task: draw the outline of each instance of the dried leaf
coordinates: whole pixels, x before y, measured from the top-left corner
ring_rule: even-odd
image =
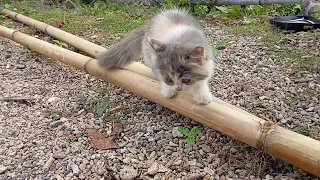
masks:
[[[114,123],[113,121],[112,127],[112,131],[111,135],[115,135],[116,136],[120,134],[122,132],[123,132],[124,129],[122,124],[120,123]]]
[[[109,112],[110,112],[123,109],[123,106],[119,105],[120,106],[117,106],[109,110]]]
[[[59,21],[57,22],[56,23],[56,27],[59,28],[63,26],[64,24],[64,22]]]
[[[231,158],[231,154],[229,154],[228,163],[229,167],[232,167],[235,163],[232,157]]]
[[[88,130],[88,135],[91,140],[91,146],[96,149],[114,149],[119,147],[115,141],[114,140],[114,136],[109,136],[111,137],[106,138],[104,133],[99,132],[94,130]]]

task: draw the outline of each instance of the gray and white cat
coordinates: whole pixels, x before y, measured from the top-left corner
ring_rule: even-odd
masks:
[[[120,68],[125,66],[134,61],[138,60],[143,53],[143,59],[146,65],[151,68],[154,74],[161,84],[161,92],[164,97],[171,98],[179,91],[191,91],[193,95],[193,99],[199,104],[207,104],[212,101],[213,96],[210,92],[208,82],[211,77],[213,69],[213,51],[201,27],[197,22],[187,11],[176,8],[163,10],[153,17],[151,20],[141,27],[132,31],[118,43],[105,52],[98,58],[98,62],[102,67],[109,68]]]

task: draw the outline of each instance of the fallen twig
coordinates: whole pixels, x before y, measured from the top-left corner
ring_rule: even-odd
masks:
[[[22,102],[20,101],[27,102],[34,102],[36,99],[29,96],[12,96],[10,97],[0,97],[0,101],[4,101],[8,102],[13,101],[18,101]]]

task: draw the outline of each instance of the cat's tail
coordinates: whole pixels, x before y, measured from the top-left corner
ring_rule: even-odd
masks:
[[[121,68],[139,59],[140,56],[142,51],[142,43],[145,32],[146,25],[145,25],[130,32],[127,36],[122,39],[116,44],[106,51],[101,54],[98,58],[98,64],[103,67],[108,69],[113,68]]]

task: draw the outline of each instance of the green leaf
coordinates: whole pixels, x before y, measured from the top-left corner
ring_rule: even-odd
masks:
[[[191,145],[195,144],[195,136],[188,136],[186,140],[187,144]]]
[[[186,136],[188,136],[189,132],[189,129],[184,127],[178,127],[177,130],[181,133]]]
[[[222,47],[230,41],[229,39],[225,39],[221,41],[215,45],[216,49],[220,49]]]
[[[302,10],[300,9],[302,9],[300,4],[296,4],[294,7],[294,9]]]
[[[227,7],[223,6],[216,6],[216,10],[217,9],[224,13],[229,13],[230,11]]]
[[[62,42],[59,44],[63,47],[67,48],[68,46],[66,43]]]
[[[292,63],[296,63],[298,60],[298,58],[294,57],[296,58],[291,58],[290,62]]]
[[[300,134],[305,135],[307,134],[307,130],[305,128],[301,127],[299,127],[296,132]]]
[[[108,108],[108,105],[107,105],[103,103],[99,103],[97,106],[97,114],[100,118]]]
[[[200,128],[196,128],[198,129],[191,130],[189,134],[192,136],[195,136],[201,133],[201,129]]]
[[[92,98],[87,100],[87,104],[92,105],[92,104],[96,104],[97,102],[98,101]]]
[[[6,19],[7,15],[0,15],[1,19]],[[1,12],[1,7],[0,10]]]
[[[261,104],[262,102],[260,99],[256,98],[254,99],[252,99],[252,103],[255,104]]]
[[[61,47],[63,47],[67,48],[69,46],[67,44],[58,40],[53,40],[53,42],[57,45]]]
[[[87,101],[86,97],[82,97],[78,99],[77,102],[79,102],[83,104]]]
[[[219,11],[211,11],[210,14],[215,17],[221,14],[221,12]]]
[[[7,9],[9,9],[13,6],[10,4],[5,4],[0,6],[0,10]]]

